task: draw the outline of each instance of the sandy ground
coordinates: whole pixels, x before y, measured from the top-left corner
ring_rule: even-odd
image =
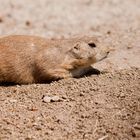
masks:
[[[96,68],[107,71],[107,73],[85,77],[78,79],[70,78],[72,79],[62,80],[48,84],[19,85],[9,86],[0,86],[0,140],[52,140],[127,140],[140,140],[140,7],[140,0],[129,0],[125,1],[119,0],[65,0],[61,1],[55,0],[42,0],[38,1],[32,0],[0,0],[0,35],[3,36],[13,34],[20,34],[37,35],[49,38],[67,38],[75,36],[83,36],[85,35],[98,37],[102,45],[107,45],[113,47],[114,51],[104,60],[93,66]],[[44,103],[42,98],[46,95],[51,96],[59,96],[60,100],[57,102]]]

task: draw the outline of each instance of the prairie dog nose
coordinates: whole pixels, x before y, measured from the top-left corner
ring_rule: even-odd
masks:
[[[96,44],[92,42],[88,43],[88,44],[91,48],[95,48],[96,46]]]

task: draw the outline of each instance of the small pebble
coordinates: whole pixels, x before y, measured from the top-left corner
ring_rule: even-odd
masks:
[[[16,103],[18,101],[16,100],[12,99],[8,101],[11,103]]]
[[[123,98],[125,97],[125,93],[120,93],[120,97]]]
[[[78,95],[83,96],[86,94],[82,92]]]
[[[53,97],[48,96],[44,96],[43,101],[47,103],[51,102],[55,102],[60,101],[60,97],[58,96],[51,96]]]
[[[47,96],[44,96],[43,101],[47,103],[51,102],[51,97]]]
[[[17,88],[18,86],[18,88],[22,86],[18,85],[16,85]]]
[[[29,21],[27,21],[25,22],[26,26],[30,26],[31,24],[31,22]]]
[[[131,46],[127,46],[127,49],[132,49],[133,48],[132,44]]]
[[[53,96],[51,99],[51,101],[57,102],[55,101],[60,101],[60,100],[59,96]]]
[[[108,33],[110,36],[111,32],[112,31],[107,31],[107,35]]]
[[[64,96],[63,94],[62,99],[67,99],[68,98],[65,94]]]

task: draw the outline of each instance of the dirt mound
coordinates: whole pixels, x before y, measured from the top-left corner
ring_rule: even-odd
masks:
[[[140,93],[139,95],[140,87],[140,69],[134,68],[130,70],[126,70],[98,75],[91,75],[93,76],[77,79],[73,79],[62,80],[48,84],[27,85],[6,87],[0,87],[0,132],[0,139],[42,139],[86,139],[90,140],[97,139],[140,139],[140,110],[139,106],[140,100]],[[57,102],[44,103],[42,98],[44,95],[53,96],[59,96],[60,100]]]

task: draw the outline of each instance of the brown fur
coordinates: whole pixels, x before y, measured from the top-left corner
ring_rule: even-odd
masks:
[[[36,83],[41,82],[46,82],[59,79],[70,77],[76,77],[75,70],[83,69],[88,67],[92,64],[106,57],[108,53],[107,49],[97,45],[95,48],[94,44],[98,41],[94,38],[90,37],[90,38],[86,37],[82,38],[66,39],[60,39],[48,40],[44,38],[33,36],[15,35],[13,36],[9,36],[0,38],[0,82],[10,82],[22,84]],[[78,73],[79,76],[83,73]]]

